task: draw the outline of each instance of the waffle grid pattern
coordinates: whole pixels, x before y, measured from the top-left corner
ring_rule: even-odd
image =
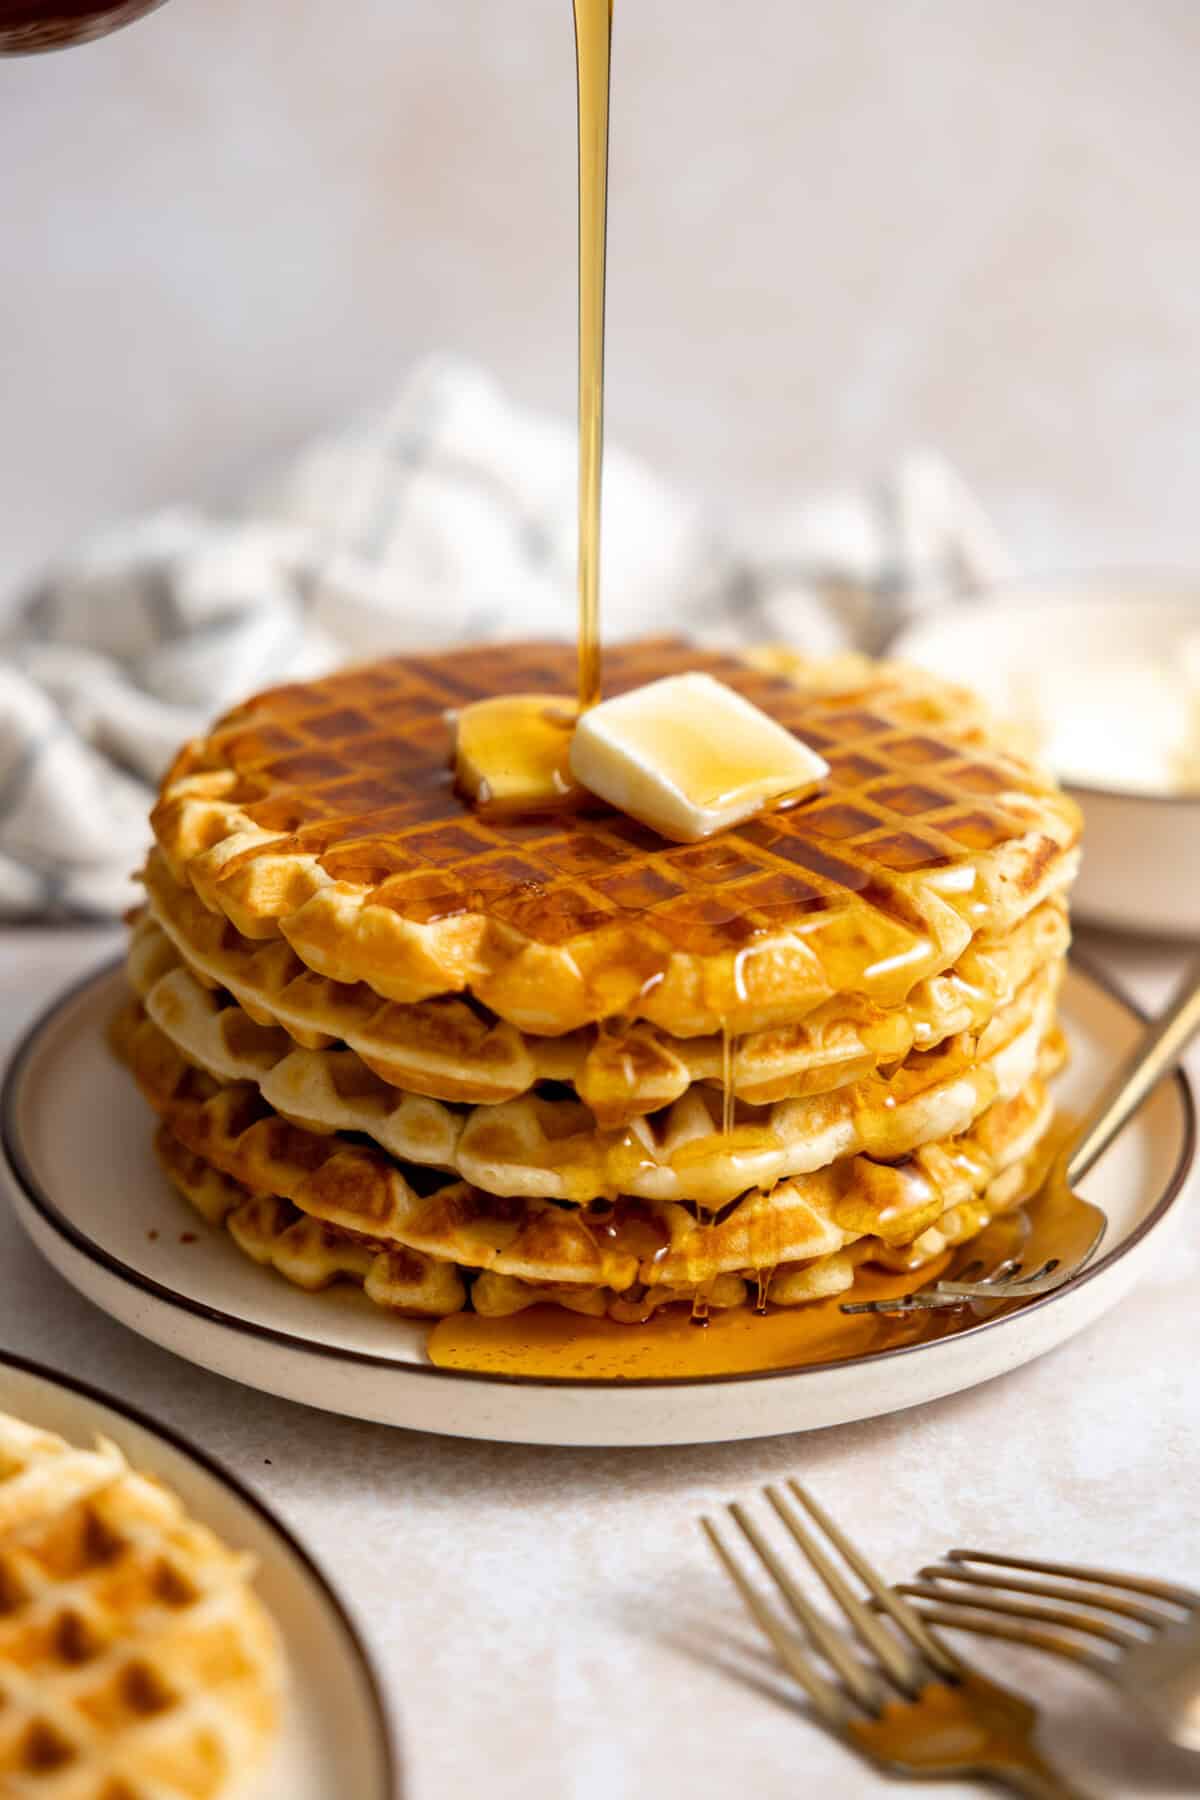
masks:
[[[965,1033],[905,1060],[887,1079],[875,1073],[824,1094],[757,1107],[736,1105],[726,1133],[720,1096],[711,1088],[694,1086],[669,1106],[622,1129],[600,1130],[588,1108],[570,1096],[553,1099],[530,1093],[503,1104],[464,1108],[397,1090],[374,1074],[352,1050],[297,1050],[281,1030],[256,1026],[236,1004],[223,1005],[181,966],[158,977],[143,996],[147,1014],[185,1060],[223,1082],[252,1082],[275,1113],[316,1132],[366,1136],[399,1161],[452,1171],[492,1193],[585,1202],[605,1193],[725,1204],[753,1185],[763,1187],[862,1151],[893,1157],[966,1128],[987,1105],[1014,1095],[1031,1077],[1053,1018],[1060,971],[1053,966],[1033,977],[1011,1004],[996,1013],[981,1036]]]
[[[248,1587],[250,1564],[185,1515],[179,1501],[160,1485],[132,1472],[111,1443],[81,1452],[52,1435],[0,1414],[0,1794],[39,1800],[221,1800],[242,1793],[273,1739],[280,1702],[282,1662],[274,1628]]]
[[[997,1159],[997,1172],[976,1196],[956,1199],[908,1245],[893,1245],[871,1236],[848,1237],[844,1246],[770,1268],[722,1272],[698,1284],[636,1283],[620,1290],[581,1281],[551,1282],[446,1262],[409,1249],[387,1247],[313,1217],[279,1195],[256,1194],[191,1151],[163,1124],[155,1139],[156,1154],[169,1181],[211,1225],[224,1226],[242,1253],[313,1294],[343,1281],[361,1287],[374,1304],[410,1317],[443,1317],[469,1306],[482,1316],[508,1316],[545,1303],[584,1315],[641,1324],[663,1307],[692,1303],[700,1290],[709,1309],[744,1305],[753,1295],[757,1304],[799,1305],[848,1291],[863,1261],[898,1272],[920,1269],[976,1234],[996,1216],[1018,1205],[1037,1184],[1041,1165],[1040,1140],[1050,1113],[1045,1093],[1025,1097],[1010,1119],[1009,1143]]]
[[[840,987],[860,985],[867,968],[887,963],[899,972],[879,997],[897,1005],[916,979],[948,964],[971,937],[960,906],[990,909],[993,928],[1003,931],[1060,880],[1078,828],[1074,806],[1030,767],[929,723],[927,699],[918,724],[905,714],[903,686],[845,694],[816,693],[738,661],[662,643],[621,648],[610,655],[606,679],[612,692],[685,668],[707,669],[802,736],[831,763],[830,791],[796,808],[757,819],[706,844],[677,847],[611,810],[498,822],[475,813],[452,792],[444,711],[498,690],[560,691],[569,685],[570,651],[550,644],[397,660],[260,696],[183,754],[164,785],[154,824],[174,873],[256,936],[282,929],[307,962],[315,946],[292,916],[329,883],[360,907],[385,910],[412,927],[439,927],[431,953],[447,989],[468,984],[441,938],[462,948],[463,921],[483,921],[497,933],[496,954],[520,941],[632,970],[635,993],[674,957],[738,959],[742,985],[752,978],[744,962],[780,936],[804,943]],[[622,1009],[631,996],[626,982],[599,1011]]]
[[[141,997],[116,1023],[113,1041],[161,1118],[157,1152],[170,1180],[247,1255],[308,1290],[350,1281],[379,1306],[418,1315],[517,1311],[540,1300],[615,1318],[642,1318],[671,1301],[798,1304],[849,1287],[862,1260],[918,1269],[1029,1193],[1052,1110],[1045,1083],[1065,1055],[1053,1014],[1068,936],[1065,896],[1077,862],[1078,811],[1045,774],[1006,752],[969,695],[897,665],[709,655],[670,640],[616,648],[604,670],[609,694],[690,669],[715,675],[824,755],[831,778],[813,798],[693,845],[675,845],[598,802],[525,818],[488,814],[454,792],[448,713],[487,696],[571,691],[571,648],[537,643],[396,659],[256,696],[179,754],[155,809],[145,917],[135,922],[130,973]]]
[[[141,994],[180,958],[201,982],[232,994],[250,1018],[262,1026],[279,1025],[304,1049],[321,1050],[343,1041],[383,1080],[406,1091],[453,1101],[493,1105],[516,1097],[544,1081],[570,1084],[604,1127],[613,1128],[677,1100],[694,1081],[722,1082],[725,1072],[721,1038],[676,1039],[646,1021],[621,1022],[555,1037],[528,1035],[454,995],[406,1006],[382,999],[364,983],[341,985],[308,969],[282,940],[256,944],[174,882],[159,859],[152,858],[146,872],[150,912],[135,923],[130,956],[130,975]],[[954,969],[918,985],[903,1008],[886,1011],[860,996],[839,995],[798,1024],[739,1037],[731,1071],[737,1097],[753,1104],[829,1090],[962,1031],[984,1029],[994,1009],[1006,1003],[1034,973],[1061,958],[1070,939],[1064,902],[1057,897],[1039,906],[1000,943],[972,942]]]
[[[380,1248],[402,1245],[444,1262],[534,1281],[629,1289],[665,1285],[696,1291],[716,1276],[807,1262],[867,1235],[909,1245],[951,1208],[979,1197],[1001,1171],[1032,1150],[1050,1118],[1044,1081],[1062,1061],[1062,1043],[1052,1034],[1043,1046],[1038,1073],[1019,1095],[990,1107],[966,1134],[924,1145],[894,1166],[861,1155],[748,1194],[714,1215],[674,1202],[628,1199],[568,1207],[542,1198],[503,1198],[415,1165],[402,1165],[370,1144],[314,1133],[280,1118],[248,1083],[220,1084],[188,1065],[137,1004],[116,1020],[113,1043],[162,1120],[187,1149],[256,1194],[279,1195],[313,1218],[368,1239]]]

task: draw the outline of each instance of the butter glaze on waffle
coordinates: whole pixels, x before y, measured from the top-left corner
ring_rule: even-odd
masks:
[[[529,1094],[500,1105],[463,1108],[395,1089],[375,1075],[353,1051],[296,1049],[283,1031],[256,1025],[234,1002],[224,1005],[181,966],[160,975],[145,992],[145,1011],[184,1059],[224,1083],[252,1082],[275,1113],[314,1132],[364,1134],[401,1161],[452,1171],[492,1194],[534,1196],[582,1203],[607,1194],[723,1205],[754,1185],[762,1188],[860,1152],[891,1158],[965,1129],[988,1105],[1019,1093],[1036,1070],[1042,1043],[1052,1028],[1061,965],[1035,974],[1010,1004],[996,1012],[980,1037],[964,1032],[926,1053],[915,1052],[886,1077],[876,1073],[827,1093],[760,1107],[737,1105],[726,1133],[721,1099],[712,1088],[694,1087],[670,1106],[618,1130],[601,1130],[580,1101]]]
[[[129,1470],[116,1446],[102,1441],[93,1452],[76,1450],[60,1438],[0,1413],[0,1794],[50,1800],[229,1800],[246,1794],[275,1734],[283,1680],[282,1658],[273,1626],[249,1588],[250,1563],[189,1517],[168,1489]]]
[[[1045,774],[984,744],[977,713],[964,719],[959,692],[885,665],[788,679],[672,641],[617,647],[606,656],[606,692],[615,693],[671,673],[701,668],[724,680],[819,750],[832,767],[827,792],[696,846],[676,846],[600,804],[580,815],[501,821],[484,818],[456,796],[449,780],[446,710],[497,692],[570,692],[573,660],[568,646],[530,644],[396,659],[262,695],[238,709],[181,754],[165,780],[152,822],[173,876],[252,939],[283,936],[310,969],[406,1003],[466,991],[521,1030],[553,1036],[611,1016],[644,1017],[679,1037],[792,1024],[839,993],[862,994],[884,1008],[899,1006],[918,982],[953,965],[977,931],[1001,936],[1073,876],[1079,813]]]
[[[519,1097],[544,1080],[571,1085],[603,1126],[613,1128],[667,1105],[698,1081],[722,1083],[725,1070],[720,1037],[676,1038],[647,1021],[612,1021],[556,1037],[530,1036],[459,996],[447,996],[408,1005],[384,1000],[363,982],[348,986],[308,970],[283,939],[256,943],[174,881],[157,851],[144,871],[150,911],[135,924],[130,953],[130,975],[141,994],[176,961],[163,933],[197,979],[229,993],[259,1026],[280,1025],[302,1049],[321,1050],[343,1041],[383,1080],[407,1091],[449,1101],[491,1105]],[[827,1091],[962,1031],[980,1030],[1035,972],[1064,956],[1069,940],[1065,900],[1057,896],[1042,903],[1002,940],[974,939],[952,970],[917,983],[903,1007],[887,1011],[860,995],[837,996],[796,1023],[740,1036],[731,1059],[732,1087],[739,1098],[753,1105]]]
[[[294,1127],[269,1109],[256,1088],[244,1083],[222,1085],[187,1063],[135,1002],[113,1021],[113,1047],[130,1066],[148,1100],[184,1147],[257,1195],[280,1196],[314,1219],[367,1238],[380,1247],[405,1246],[438,1261],[540,1283],[594,1286],[625,1293],[634,1286],[697,1289],[723,1273],[769,1270],[829,1254],[866,1235],[909,1245],[953,1208],[983,1196],[992,1182],[1033,1147],[1048,1123],[1051,1108],[1044,1082],[1062,1060],[1062,1041],[1054,1034],[1042,1046],[1039,1073],[1015,1099],[994,1104],[967,1132],[945,1142],[926,1144],[894,1166],[861,1155],[748,1194],[709,1221],[680,1203],[625,1198],[576,1208],[537,1198],[498,1197],[413,1165],[400,1165],[376,1147]]]

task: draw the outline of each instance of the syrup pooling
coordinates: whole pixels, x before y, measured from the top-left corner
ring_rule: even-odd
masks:
[[[426,1348],[437,1366],[549,1379],[649,1380],[788,1370],[932,1342],[976,1327],[982,1319],[973,1307],[891,1314],[846,1314],[845,1303],[901,1297],[952,1273],[983,1251],[991,1264],[1019,1251],[1037,1265],[1071,1241],[1071,1198],[1057,1188],[1043,1189],[1043,1177],[1057,1150],[1071,1136],[1071,1121],[1061,1120],[1049,1131],[1025,1172],[1025,1182],[1012,1207],[986,1226],[986,1238],[968,1241],[913,1268],[883,1266],[879,1260],[860,1261],[850,1287],[834,1297],[792,1307],[774,1306],[763,1297],[773,1271],[763,1268],[755,1284],[757,1304],[717,1309],[701,1305],[707,1328],[693,1330],[694,1308],[673,1304],[644,1325],[571,1315],[545,1305],[511,1318],[482,1318],[465,1312],[437,1324]],[[1013,1302],[1002,1308],[989,1307],[987,1319],[1027,1303]]]
[[[694,1312],[682,1306],[658,1313],[645,1325],[584,1318],[544,1306],[511,1318],[483,1318],[467,1312],[442,1321],[431,1331],[426,1350],[436,1366],[550,1379],[651,1380],[798,1368],[950,1335],[976,1322],[969,1308],[899,1315],[845,1315],[840,1309],[844,1296],[791,1309],[769,1309],[764,1316],[748,1306],[717,1310],[706,1304],[700,1310],[706,1329],[693,1329]],[[861,1270],[851,1291],[855,1299],[895,1298],[944,1273],[950,1258],[945,1257],[916,1273]]]
[[[574,1207],[492,1197],[436,1170],[400,1166],[367,1144],[289,1127],[242,1083],[224,1089],[176,1057],[166,1057],[158,1029],[146,1020],[123,1051],[152,1101],[191,1151],[260,1193],[277,1194],[318,1219],[381,1244],[392,1240],[448,1265],[475,1266],[528,1280],[579,1282],[625,1290],[644,1283],[668,1293],[683,1287],[708,1299],[709,1283],[725,1273],[807,1263],[862,1233],[876,1232],[907,1244],[935,1217],[978,1194],[996,1170],[1042,1127],[1046,1102],[1036,1082],[1021,1100],[980,1122],[972,1155],[970,1142],[926,1146],[913,1157],[937,1194],[932,1216],[914,1215],[901,1172],[858,1158],[855,1165],[838,1164],[767,1194],[751,1194],[720,1210],[645,1202],[633,1208],[612,1201],[617,1215],[598,1241]],[[645,1242],[640,1226],[623,1245],[621,1229],[626,1220],[654,1220],[654,1242]],[[796,1293],[794,1267],[787,1268],[793,1299],[811,1297]],[[973,1172],[964,1184],[959,1164]]]

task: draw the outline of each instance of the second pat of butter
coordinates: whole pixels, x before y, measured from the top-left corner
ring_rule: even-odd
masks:
[[[798,738],[728,686],[704,673],[693,673],[665,678],[594,706],[578,722],[570,749],[570,770],[580,784],[615,807],[676,842],[698,841],[755,815],[785,799],[799,799],[819,785],[829,772],[826,762]]]

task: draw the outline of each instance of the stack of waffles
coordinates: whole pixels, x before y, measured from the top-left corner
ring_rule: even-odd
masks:
[[[454,791],[447,715],[482,697],[570,691],[574,666],[567,646],[523,645],[390,660],[252,699],[183,751],[163,783],[128,964],[135,993],[113,1036],[159,1118],[158,1153],[170,1180],[249,1255],[309,1289],[348,1278],[379,1304],[409,1314],[512,1313],[539,1302],[639,1322],[662,1306],[792,1305],[848,1290],[863,1262],[917,1270],[1028,1196],[1052,1109],[1046,1084],[1063,1056],[1055,1009],[1068,939],[1066,895],[1077,864],[1078,813],[1047,775],[1002,749],[970,696],[905,668],[852,657],[812,664],[780,652],[736,660],[657,640],[607,655],[606,693],[698,668],[735,688],[825,756],[831,776],[815,797],[691,845],[674,844],[602,804],[538,816],[491,817]]]
[[[0,1794],[52,1800],[223,1800],[246,1794],[275,1738],[284,1668],[275,1628],[249,1588],[250,1563],[186,1515],[178,1499],[156,1482],[131,1471],[114,1445],[102,1442],[93,1450],[78,1450],[54,1434],[0,1413]]]

